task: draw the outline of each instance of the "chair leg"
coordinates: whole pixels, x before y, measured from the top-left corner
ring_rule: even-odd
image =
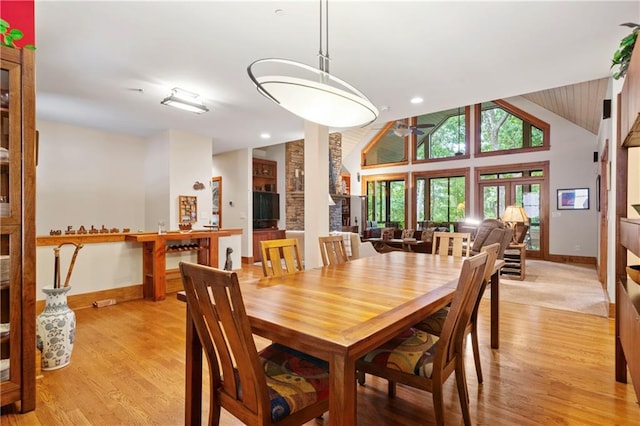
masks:
[[[456,377],[456,381],[463,418],[465,426],[470,426],[471,422],[469,406],[469,395],[466,380],[463,362],[461,360],[456,367],[455,371]]]
[[[388,383],[388,396],[391,398],[396,396],[396,383],[392,381],[389,380]]]
[[[480,354],[478,338],[477,331],[477,324],[475,321],[472,325],[471,333],[472,347],[474,356],[474,360],[478,381],[481,385],[483,382],[483,377],[481,364],[480,359]]]
[[[444,408],[442,388],[442,383],[434,383],[432,391],[435,416],[436,420],[436,424],[440,426],[445,424],[444,421]]]

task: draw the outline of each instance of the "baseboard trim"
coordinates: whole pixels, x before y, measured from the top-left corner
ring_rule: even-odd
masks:
[[[129,286],[106,290],[92,292],[76,295],[69,295],[67,298],[67,304],[73,310],[88,308],[93,307],[93,302],[106,299],[115,299],[117,304],[128,301],[142,299],[143,297],[143,288],[142,284],[137,284]],[[166,271],[165,279],[166,287],[166,294],[174,293],[183,290],[183,286],[179,269],[170,269]],[[41,313],[45,305],[45,300],[38,300],[36,303],[36,312]]]
[[[546,260],[553,262],[560,263],[571,263],[580,264],[597,265],[597,261],[595,257],[584,256],[564,255],[558,255],[550,254]]]
[[[117,303],[133,300],[140,299],[143,297],[143,293],[142,284],[139,284],[130,286],[75,295],[69,295],[67,298],[67,303],[70,308],[74,310],[92,307],[94,302],[97,300],[110,299],[115,299]],[[45,304],[45,300],[38,300],[36,303],[36,312],[39,313],[44,309]]]
[[[615,303],[609,303],[609,318],[611,319],[615,319],[616,313],[616,307]]]

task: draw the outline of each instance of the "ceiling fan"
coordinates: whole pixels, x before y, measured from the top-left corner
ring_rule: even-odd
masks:
[[[412,134],[417,135],[422,135],[425,133],[421,129],[434,127],[434,124],[423,124],[409,125],[404,122],[399,120],[396,123],[394,127],[393,132],[396,136],[403,137],[408,136]]]

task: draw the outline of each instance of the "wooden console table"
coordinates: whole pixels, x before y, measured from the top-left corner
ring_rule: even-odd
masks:
[[[186,233],[171,231],[165,234],[151,233],[133,233],[125,235],[125,241],[131,241],[143,244],[143,298],[157,301],[164,300],[166,295],[166,253],[189,251],[198,251],[197,260],[199,264],[218,267],[218,238],[242,233],[242,229],[227,229],[215,231],[197,230]],[[171,248],[170,241],[188,241],[185,248],[179,249]]]

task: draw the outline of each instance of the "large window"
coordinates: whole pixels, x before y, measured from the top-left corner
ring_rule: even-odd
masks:
[[[467,108],[457,108],[428,114],[415,117],[412,122],[417,126],[417,130],[413,136],[414,156],[415,161],[446,159],[458,157],[468,157],[467,116]],[[423,126],[433,126],[431,127],[421,127]]]
[[[476,144],[478,153],[488,153],[513,150],[532,149],[540,149],[549,146],[549,125],[521,110],[503,101],[497,100],[492,102],[485,102],[479,105],[476,109],[479,115],[477,135],[480,143]]]
[[[394,176],[387,175],[381,176],[364,177],[366,187],[367,203],[367,219],[370,221],[376,221],[379,227],[391,227],[404,228],[406,223],[406,207],[407,203],[406,188],[406,175],[396,175]]]
[[[361,167],[365,168],[374,166],[406,164],[408,157],[407,152],[409,136],[397,128],[400,126],[405,128],[408,124],[408,120],[400,120],[398,121],[388,122],[362,151]]]
[[[426,221],[441,222],[454,222],[463,220],[466,216],[466,211],[469,176],[469,169],[452,170],[431,172],[423,172],[414,174],[415,199],[415,216],[416,224],[420,225]]]

